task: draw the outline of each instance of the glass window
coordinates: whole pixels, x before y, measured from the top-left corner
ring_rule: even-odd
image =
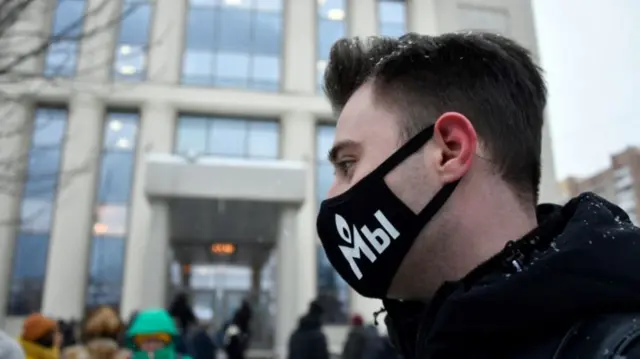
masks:
[[[124,1],[120,23],[120,27],[118,39],[116,46],[116,53],[114,57],[114,75],[117,79],[132,80],[136,81],[145,78],[146,70],[147,48],[149,44],[152,8],[151,3],[145,0],[139,1]]]
[[[177,130],[177,153],[182,154],[188,154],[192,153],[195,154],[206,153],[207,149],[207,134],[208,120],[205,118],[201,118],[184,116],[179,120],[179,124]]]
[[[20,224],[14,248],[10,293],[8,302],[7,315],[26,315],[40,310],[46,271],[47,257],[52,220],[55,203],[56,191],[60,168],[60,154],[63,146],[66,127],[67,112],[59,109],[40,108],[35,111],[28,162],[25,169],[26,173],[26,181],[22,195],[20,217]]]
[[[86,0],[58,0],[53,14],[52,25],[52,40],[47,50],[45,60],[44,75],[50,77],[68,77],[72,76],[76,73],[78,50],[78,45],[81,40],[83,32],[86,4]]]
[[[505,9],[468,5],[464,5],[460,4],[458,8],[460,20],[460,24],[463,30],[472,30],[492,32],[508,36],[510,24],[508,11]]]
[[[53,210],[53,204],[50,200],[24,198],[21,204],[21,232],[38,233],[48,233],[51,229]]]
[[[325,320],[329,323],[346,323],[348,318],[349,288],[331,265],[328,260],[322,246],[318,246],[317,251],[317,282],[318,298],[325,311]],[[332,165],[327,161],[327,154],[333,144],[335,131],[335,126],[331,125],[318,125],[316,131],[316,206],[320,205],[321,201],[325,199],[334,177],[334,173]]]
[[[406,32],[406,2],[402,0],[378,0],[378,12],[379,34],[385,36],[398,37],[404,35]]]
[[[47,259],[49,244],[49,234],[28,234],[22,233],[17,238],[14,251],[13,264],[10,292],[8,304],[8,315],[17,316],[23,316],[40,311],[46,274]]]
[[[99,201],[102,203],[127,203],[131,190],[133,171],[133,164],[135,160],[133,153],[121,152],[105,152],[102,157],[102,165],[99,182]]]
[[[232,3],[214,0],[191,0],[188,14],[184,53],[182,67],[182,80],[183,84],[252,89],[267,91],[277,91],[280,86],[280,60],[282,49],[282,0],[237,0]]]
[[[122,288],[122,275],[124,268],[124,250],[128,228],[128,212],[135,165],[139,115],[134,113],[111,112],[107,116],[105,123],[100,175],[95,212],[95,222],[93,228],[92,252],[90,260],[90,274],[85,302],[87,310],[103,304],[118,307],[120,302]]]
[[[131,151],[135,149],[136,138],[137,134],[137,114],[121,113],[113,113],[109,116],[105,130],[105,135],[103,147],[106,149],[124,151]]]
[[[93,238],[90,261],[89,278],[89,284],[87,288],[86,303],[89,310],[102,305],[107,305],[115,308],[119,308],[122,294],[123,276],[125,248],[125,239],[121,237],[109,237],[97,236]]]
[[[317,60],[317,80],[318,91],[322,93],[322,80],[325,66],[328,59],[331,47],[337,40],[345,36],[346,32],[346,26],[345,22],[346,14],[346,5],[345,0],[328,0],[326,1],[318,1],[317,10],[318,23],[317,36]]]
[[[96,222],[93,229],[95,235],[122,236],[126,235],[128,218],[128,207],[125,205],[100,205],[96,211]]]
[[[231,118],[205,117],[181,116],[178,123],[176,146],[176,152],[182,154],[190,153],[228,157],[255,158],[279,158],[279,123],[274,121],[250,120]]]

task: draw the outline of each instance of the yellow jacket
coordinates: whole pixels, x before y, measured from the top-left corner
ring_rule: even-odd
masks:
[[[47,348],[37,344],[20,339],[19,341],[25,353],[26,359],[59,359],[59,352],[58,348]]]

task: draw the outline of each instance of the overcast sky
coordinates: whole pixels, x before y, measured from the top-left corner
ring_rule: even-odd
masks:
[[[534,8],[538,38],[542,61],[550,91],[549,110],[557,179],[562,179],[570,175],[579,176],[589,175],[607,166],[611,155],[631,145],[640,146],[640,0],[534,0]]]

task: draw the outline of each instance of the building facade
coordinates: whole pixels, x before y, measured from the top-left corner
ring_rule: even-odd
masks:
[[[0,320],[14,334],[24,316],[34,310],[65,318],[79,318],[95,304],[117,305],[124,316],[139,308],[166,305],[169,263],[176,260],[186,265],[212,261],[207,245],[213,242],[232,242],[238,249],[238,260],[259,270],[266,262],[260,251],[275,250],[277,299],[275,348],[282,354],[288,335],[312,298],[322,297],[327,308],[328,332],[333,349],[339,348],[349,312],[360,312],[370,319],[381,303],[358,296],[343,283],[330,266],[315,234],[315,212],[332,179],[332,171],[324,156],[332,143],[335,120],[321,92],[321,80],[331,44],[342,36],[399,35],[408,31],[431,34],[462,30],[491,30],[514,38],[536,54],[537,48],[530,1],[492,0],[153,0],[64,0],[52,9],[33,9],[15,27],[52,34],[60,39],[41,55],[20,63],[20,71],[44,74],[45,78],[31,78],[4,86],[6,91],[25,100],[2,104],[4,122],[21,129],[0,144],[2,158],[23,159],[13,167],[14,178],[0,194],[0,256]],[[545,127],[543,142],[543,171],[541,201],[559,201],[560,194],[555,178],[549,134]],[[5,46],[18,50],[35,46],[34,40],[9,41]],[[242,247],[252,248],[252,256],[242,257]]]
[[[638,208],[640,201],[640,148],[634,147],[630,147],[625,150],[612,156],[611,163],[609,167],[589,177],[583,178],[570,177],[561,182],[561,189],[566,198],[571,198],[585,192],[592,192],[618,205],[627,213],[635,225],[640,224],[640,220]]]

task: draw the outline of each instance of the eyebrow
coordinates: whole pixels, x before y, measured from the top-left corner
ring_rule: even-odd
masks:
[[[340,153],[342,151],[345,149],[352,147],[358,147],[359,145],[358,143],[352,140],[345,140],[337,143],[333,145],[333,146],[328,152],[328,153],[327,157],[330,162],[335,164]]]

